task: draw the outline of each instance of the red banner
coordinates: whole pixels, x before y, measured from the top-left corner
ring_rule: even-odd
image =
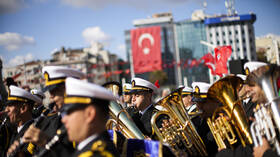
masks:
[[[211,72],[214,76],[216,74],[215,70],[216,72],[215,64],[215,60],[212,54],[210,53],[205,54],[201,59],[204,60],[204,65],[208,67],[210,70],[211,68]]]
[[[216,74],[220,75],[224,74],[228,74],[227,62],[229,57],[231,56],[232,50],[231,46],[220,46],[222,47],[218,47],[214,49],[215,54],[216,70]]]
[[[132,30],[131,31],[131,41],[133,60],[134,72],[137,73],[141,73],[153,71],[158,70],[162,70],[161,48],[161,38],[160,33],[161,35],[161,30],[159,26],[158,26],[153,27],[140,28]]]

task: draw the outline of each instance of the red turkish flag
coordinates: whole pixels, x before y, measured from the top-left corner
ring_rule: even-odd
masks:
[[[229,57],[231,56],[232,50],[231,46],[221,46],[214,49],[215,54],[216,70],[216,74],[220,75],[224,74],[228,74],[227,62]]]
[[[214,76],[216,74],[215,71],[216,70],[215,67],[215,59],[211,53],[208,53],[204,55],[201,59],[202,60],[204,60],[204,65],[211,69],[211,72]]]
[[[162,70],[161,46],[161,38],[160,34],[161,30],[159,26],[158,26],[153,27],[140,28],[132,30],[131,31],[131,41],[133,60],[134,72],[137,73],[141,73],[153,71],[158,70]]]

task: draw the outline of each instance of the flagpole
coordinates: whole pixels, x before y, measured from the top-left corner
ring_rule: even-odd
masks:
[[[216,46],[216,45],[211,44],[205,41],[201,40],[200,43],[214,50]],[[208,69],[209,71],[209,80],[211,85],[214,81],[214,75],[212,75],[211,70],[212,69]],[[214,56],[211,51],[210,53]]]
[[[174,40],[175,48],[176,62],[176,66],[178,81],[178,85],[176,86],[182,85],[182,76],[181,69],[180,65],[177,64],[180,63],[180,57],[177,38],[176,24],[174,23],[173,22],[173,26]]]
[[[135,76],[134,70],[133,61],[132,51],[130,48],[129,53],[130,67],[131,78],[134,78]]]

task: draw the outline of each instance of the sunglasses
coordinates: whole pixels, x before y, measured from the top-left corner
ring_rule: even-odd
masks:
[[[81,110],[85,109],[88,105],[82,104],[84,105],[78,104],[70,104],[72,105],[68,104],[68,106],[66,103],[65,107],[63,107],[61,114],[62,118],[63,117],[67,115],[69,115],[75,111]]]

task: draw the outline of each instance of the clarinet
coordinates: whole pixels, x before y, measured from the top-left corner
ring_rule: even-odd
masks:
[[[2,126],[3,128],[6,124],[8,120],[9,119],[7,115],[5,115],[5,112],[0,112],[0,118],[3,114],[5,118],[3,120],[0,126],[0,130],[2,130]]]
[[[50,113],[51,109],[48,108],[44,113],[41,113],[41,115],[35,119],[34,120],[33,124],[35,127],[39,127],[37,126],[44,120],[48,113]],[[22,136],[19,140],[19,144],[11,154],[6,157],[13,157],[23,148],[25,143],[23,142],[23,138]]]
[[[60,127],[62,128],[58,129],[56,135],[45,145],[44,149],[39,152],[38,153],[33,156],[35,157],[41,157],[43,156],[50,151],[50,150],[65,134],[66,136],[67,131],[66,131],[65,127]]]

